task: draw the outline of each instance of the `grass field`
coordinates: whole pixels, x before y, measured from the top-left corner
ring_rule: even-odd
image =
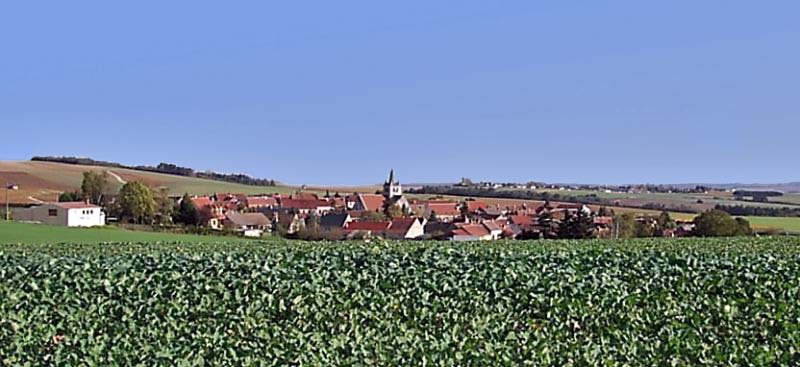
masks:
[[[476,243],[406,242],[354,243],[276,242],[269,246],[248,243],[213,245],[118,243],[95,245],[0,245],[0,365],[160,365],[193,366],[211,365],[416,366],[701,366],[797,366],[800,362],[800,238],[763,238],[602,241],[543,241]]]
[[[174,242],[197,243],[212,243],[236,241],[247,241],[228,237],[175,234],[133,231],[109,227],[103,228],[74,228],[2,221],[0,225],[0,244],[31,244],[36,243],[43,244],[66,243],[92,244],[108,242]]]
[[[796,234],[800,234],[800,217],[754,217],[746,217],[750,222],[752,227],[756,229],[764,229],[771,228],[778,229]]]

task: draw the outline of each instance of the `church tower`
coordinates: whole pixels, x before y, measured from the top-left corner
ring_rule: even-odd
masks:
[[[393,168],[390,172],[388,179],[384,184],[383,189],[383,195],[388,199],[392,199],[397,197],[401,197],[403,195],[402,191],[402,187],[399,182],[395,178]]]

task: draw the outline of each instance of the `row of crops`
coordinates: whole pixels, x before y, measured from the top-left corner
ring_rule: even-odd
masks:
[[[392,365],[466,366],[569,365],[800,365],[800,238],[745,239],[638,240],[626,242],[522,242],[489,244],[411,243],[283,243],[207,245],[164,244],[38,245],[0,245],[0,365]]]

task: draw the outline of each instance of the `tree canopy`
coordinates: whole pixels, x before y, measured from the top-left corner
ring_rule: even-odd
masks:
[[[107,190],[108,186],[107,180],[109,175],[105,171],[101,172],[91,171],[87,171],[83,173],[83,180],[81,186],[81,194],[83,199],[88,201],[93,204],[100,205],[103,199],[103,196]]]
[[[191,198],[187,192],[182,198],[175,214],[175,221],[189,226],[195,226],[200,224],[200,214],[197,208],[193,202]]]
[[[748,235],[752,234],[752,230],[748,221],[742,218],[734,219],[729,213],[719,210],[711,210],[701,214],[694,219],[695,228],[693,234],[697,236],[708,237],[735,236]]]
[[[150,189],[144,183],[137,181],[132,181],[124,184],[120,191],[120,204],[121,214],[125,217],[137,223],[144,223],[152,220],[156,211],[156,202]]]

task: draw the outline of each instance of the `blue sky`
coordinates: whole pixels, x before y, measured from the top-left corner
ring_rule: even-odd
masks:
[[[0,159],[27,159],[34,155],[77,155],[132,164],[169,162],[201,169],[246,173],[293,183],[358,184],[379,182],[393,166],[402,181],[429,182],[453,181],[463,176],[489,180],[606,183],[655,182],[771,182],[800,180],[797,142],[800,135],[800,3],[793,1],[564,1],[542,3],[533,1],[269,2],[141,1],[123,4],[104,1],[8,2],[0,7]]]

